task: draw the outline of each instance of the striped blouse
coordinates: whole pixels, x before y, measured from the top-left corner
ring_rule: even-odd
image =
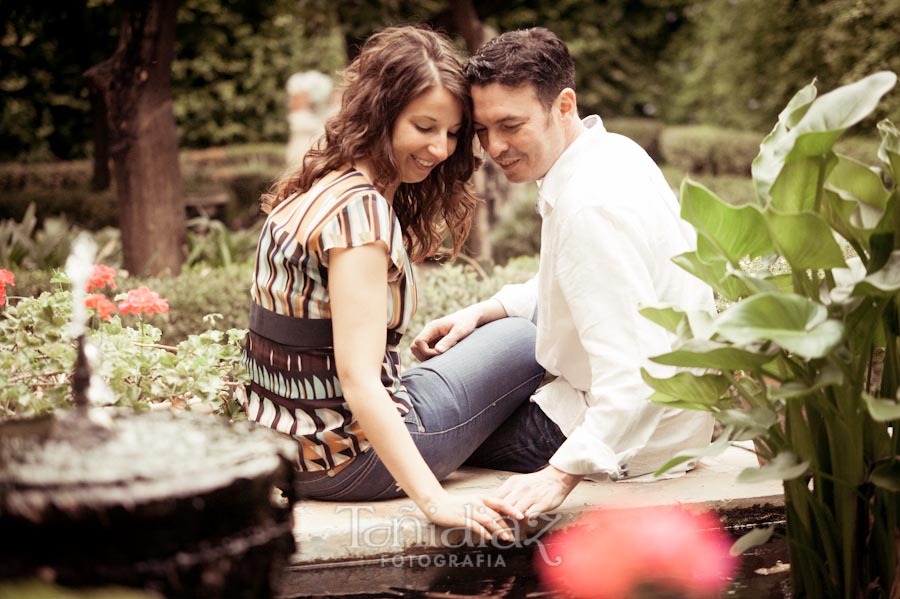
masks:
[[[292,436],[300,443],[299,463],[302,471],[330,470],[369,448],[369,443],[343,398],[335,367],[328,320],[331,316],[328,288],[328,249],[355,247],[380,241],[386,245],[390,258],[386,275],[388,283],[387,344],[382,365],[382,382],[402,416],[410,409],[408,393],[400,381],[398,343],[416,309],[416,293],[412,270],[404,247],[400,225],[389,203],[358,170],[350,169],[324,178],[306,193],[291,196],[274,208],[264,224],[258,245],[252,293],[251,324],[242,358],[252,380],[245,390],[244,405],[250,419]],[[267,328],[253,325],[259,313],[276,324]],[[291,333],[294,324],[313,326],[302,329],[311,333]],[[314,328],[326,335],[315,337]]]

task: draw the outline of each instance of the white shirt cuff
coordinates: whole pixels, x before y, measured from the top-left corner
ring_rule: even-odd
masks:
[[[537,293],[536,276],[525,283],[517,284],[508,284],[501,288],[492,298],[500,302],[504,308],[508,316],[525,318],[530,320],[533,318],[537,302]]]
[[[587,475],[605,473],[612,479],[616,480],[626,475],[623,456],[616,455],[610,447],[588,433],[582,426],[575,429],[572,433],[551,458],[549,463],[558,469],[573,475]]]

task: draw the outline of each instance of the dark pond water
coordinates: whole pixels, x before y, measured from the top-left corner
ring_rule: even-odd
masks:
[[[544,588],[532,569],[533,557],[529,552],[433,554],[390,557],[379,560],[317,568],[305,567],[290,569],[282,582],[279,595],[281,599],[343,598],[362,599],[390,598],[397,599],[460,599],[474,597],[501,599],[566,599],[566,595]],[[743,555],[740,569],[727,590],[718,599],[779,599],[787,597],[789,573],[785,571],[763,574],[757,572],[788,562],[786,544],[781,540],[776,539]],[[681,595],[649,590],[624,599],[682,599]]]

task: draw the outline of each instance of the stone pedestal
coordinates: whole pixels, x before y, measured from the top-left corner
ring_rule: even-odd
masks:
[[[222,419],[185,413],[124,413],[98,418],[77,410],[29,420],[0,422],[0,578],[48,577],[63,585],[120,585],[156,590],[170,599],[204,597],[268,597],[295,546],[291,531],[295,447],[272,431],[245,423],[230,425]]]

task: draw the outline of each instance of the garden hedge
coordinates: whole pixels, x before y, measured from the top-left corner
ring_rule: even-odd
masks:
[[[749,177],[751,162],[759,152],[759,145],[765,135],[759,133],[726,129],[709,126],[676,126],[665,128],[660,137],[660,150],[664,163],[686,172],[715,175],[733,175]]]

